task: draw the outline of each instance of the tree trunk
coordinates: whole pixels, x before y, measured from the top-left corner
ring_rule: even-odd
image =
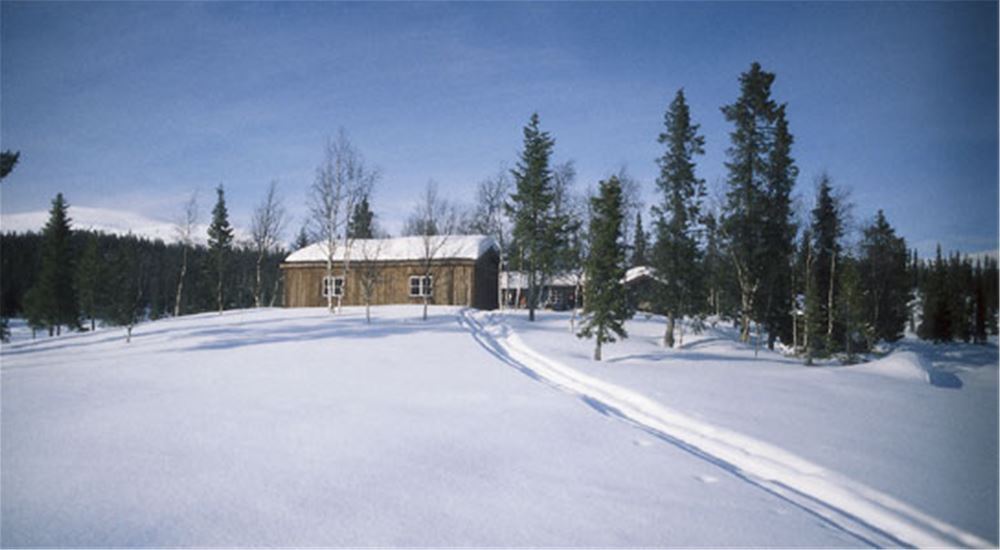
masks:
[[[830,280],[828,289],[827,310],[827,329],[826,340],[830,348],[832,348],[833,338],[834,312],[835,314],[834,303],[835,269],[836,269],[836,252],[831,255],[831,261]]]
[[[262,303],[262,281],[261,266],[263,259],[263,254],[259,253],[256,260],[255,273],[254,300],[254,308],[260,308]]]
[[[535,318],[536,292],[535,283],[536,285],[534,269],[532,265],[532,270],[529,274],[528,279],[529,282],[528,295],[529,321],[533,322]]]
[[[428,297],[425,292],[423,299],[423,307],[422,320],[426,321],[428,317]]]
[[[90,318],[91,332],[94,332],[95,330],[95,318],[93,317]]]
[[[182,264],[175,298],[174,313],[174,317],[178,317],[180,315],[182,299],[183,285],[186,274],[187,266],[187,254],[188,252],[186,244],[182,251]]]
[[[326,280],[330,280],[331,284],[331,288],[328,289],[324,280],[323,288],[327,295],[327,304],[328,310],[331,314],[335,312],[333,298],[332,263],[332,259],[328,254],[325,273]]]
[[[127,327],[127,332],[126,343],[130,343],[133,326],[130,323]]]
[[[596,344],[594,354],[594,361],[601,361],[602,359],[601,340],[599,336],[596,340]]]
[[[223,312],[223,288],[222,279],[220,275],[217,285],[217,293],[216,293],[218,308],[218,313],[221,315]]]
[[[667,317],[667,322],[666,329],[664,335],[663,341],[664,347],[671,348],[674,346],[674,337],[675,319],[673,313],[669,313]]]
[[[366,323],[369,324],[371,323],[370,312],[370,300],[366,300]]]
[[[279,273],[279,276],[275,278],[275,281],[273,289],[272,294],[269,301],[269,307],[274,307],[280,288],[281,282],[283,279],[283,275]]]

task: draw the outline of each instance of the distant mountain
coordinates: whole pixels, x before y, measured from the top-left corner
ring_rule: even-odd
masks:
[[[175,226],[172,222],[153,219],[131,212],[71,205],[69,209],[71,227],[76,230],[89,230],[120,235],[131,234],[153,240],[158,239],[168,243],[178,242]],[[47,211],[31,212],[0,215],[0,231],[19,233],[31,231],[40,232],[50,216]],[[195,243],[205,244],[207,237],[207,225],[201,224],[195,228]],[[243,236],[240,232],[236,231],[237,240]]]

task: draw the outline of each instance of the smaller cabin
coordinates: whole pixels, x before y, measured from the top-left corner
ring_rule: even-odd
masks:
[[[471,306],[480,309],[497,309],[499,256],[493,239],[482,235],[448,235],[428,237],[418,236],[381,239],[354,239],[348,247],[340,240],[334,248],[332,276],[327,274],[327,243],[315,243],[291,253],[281,265],[285,291],[284,302],[287,307],[318,307],[327,305],[328,294],[343,305],[365,305],[363,281],[374,281],[371,305],[408,304],[423,304],[425,297],[430,304]]]

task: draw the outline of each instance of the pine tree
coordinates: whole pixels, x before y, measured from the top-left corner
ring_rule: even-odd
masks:
[[[922,321],[918,329],[918,334],[921,339],[932,340],[936,343],[950,341],[952,333],[950,311],[948,300],[947,265],[942,256],[940,244],[938,244],[934,262],[925,277],[922,291],[923,301]]]
[[[767,264],[776,260],[769,253],[765,227],[768,205],[769,179],[773,176],[770,164],[773,146],[774,123],[778,106],[770,97],[770,91],[775,75],[762,70],[759,64],[754,62],[749,71],[740,75],[740,96],[733,104],[721,107],[725,118],[735,126],[730,135],[731,145],[727,150],[728,189],[721,226],[726,238],[728,251],[739,287],[740,299],[740,339],[745,342],[749,341],[751,324],[760,307],[758,303],[761,287],[768,275]]]
[[[548,133],[539,130],[539,118],[536,112],[523,130],[523,149],[516,167],[511,172],[515,182],[516,190],[506,207],[514,222],[513,232],[514,246],[520,253],[517,257],[519,268],[527,272],[529,321],[534,321],[536,308],[540,297],[538,279],[541,271],[551,264],[551,259],[556,249],[551,240],[552,235],[554,195],[551,171],[549,165],[554,142]]]
[[[816,205],[812,212],[811,232],[813,240],[811,248],[811,271],[808,291],[806,295],[807,322],[806,337],[808,341],[807,362],[814,356],[823,356],[836,350],[837,346],[835,330],[837,323],[835,307],[837,281],[841,250],[839,241],[843,233],[842,223],[839,216],[837,201],[833,195],[829,177],[824,174],[821,178]]]
[[[758,316],[763,322],[768,333],[768,348],[773,349],[776,339],[780,338],[787,343],[792,337],[791,325],[792,319],[791,265],[795,249],[794,239],[797,229],[792,221],[791,194],[798,172],[791,155],[791,147],[794,140],[789,131],[785,113],[785,104],[775,108],[773,123],[773,136],[769,153],[765,192],[766,198],[763,225],[763,244],[768,261],[763,264],[763,277]]]
[[[139,244],[135,238],[129,236],[121,241],[111,262],[112,268],[110,276],[107,278],[109,302],[107,306],[106,317],[111,324],[126,327],[126,343],[130,342],[133,329],[140,317],[144,303],[144,279],[145,273],[140,263],[138,248]]]
[[[373,238],[374,232],[374,213],[370,210],[369,197],[366,195],[356,204],[350,218],[347,229],[349,238],[356,239],[369,239]]]
[[[659,160],[660,172],[657,183],[663,195],[661,204],[655,207],[657,238],[653,254],[653,263],[661,281],[655,302],[656,311],[665,315],[668,320],[663,340],[666,347],[673,347],[675,322],[685,315],[692,314],[702,305],[702,277],[699,272],[700,258],[695,231],[700,215],[700,203],[705,183],[695,175],[694,155],[703,154],[704,138],[698,134],[699,125],[692,123],[683,91],[679,89],[665,116],[666,131],[657,140],[668,148]]]
[[[217,188],[217,201],[212,213],[212,221],[208,231],[208,244],[213,260],[211,268],[216,282],[215,299],[219,314],[223,313],[224,305],[224,295],[223,291],[228,257],[232,247],[233,231],[228,220],[228,212],[226,206],[223,187],[221,183]]]
[[[76,276],[76,284],[80,313],[90,321],[90,331],[95,330],[95,319],[98,314],[98,309],[102,300],[99,292],[101,280],[101,262],[98,250],[98,240],[96,234],[91,234],[88,239],[78,262]]]
[[[304,248],[310,244],[308,235],[305,226],[302,226],[299,232],[293,245],[294,250],[300,250]]]
[[[592,199],[592,216],[590,224],[590,237],[591,245],[586,268],[587,280],[584,308],[585,319],[578,337],[595,338],[594,360],[601,361],[602,344],[615,341],[615,337],[627,338],[624,323],[628,316],[628,308],[626,292],[621,280],[624,276],[625,252],[621,242],[623,217],[621,184],[615,176],[600,183],[599,197]]]
[[[74,286],[74,273],[70,223],[67,213],[68,205],[60,192],[53,201],[49,219],[43,231],[44,240],[43,244],[41,269],[36,283],[32,290],[32,314],[48,328],[50,334],[59,332],[61,325],[77,327],[79,322],[78,306]]]
[[[641,211],[636,214],[636,225],[632,249],[631,267],[645,266],[648,262],[647,256],[648,236],[644,230],[642,223]]]
[[[896,236],[894,230],[885,218],[883,211],[879,210],[873,223],[864,229],[858,268],[861,286],[865,299],[865,313],[864,317],[868,348],[881,339],[892,343],[902,338],[909,315],[910,288],[912,279],[907,263],[909,256],[904,238]]]
[[[844,349],[846,351],[848,363],[853,363],[860,344],[865,340],[864,328],[865,316],[865,299],[858,267],[858,262],[852,257],[845,255],[841,262],[842,267],[839,283],[838,303],[837,308],[843,327]]]

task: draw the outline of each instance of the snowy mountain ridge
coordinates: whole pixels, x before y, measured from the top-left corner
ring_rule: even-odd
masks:
[[[70,205],[68,210],[71,227],[75,230],[88,230],[123,236],[129,234],[152,240],[161,240],[167,243],[179,242],[176,225],[172,222],[151,218],[134,212],[75,205]],[[14,233],[40,232],[44,227],[49,217],[49,211],[35,211],[0,215],[0,233]],[[207,243],[207,224],[197,224],[193,230],[194,243],[203,245]],[[238,229],[234,229],[234,235],[237,241],[245,238],[245,234]]]

